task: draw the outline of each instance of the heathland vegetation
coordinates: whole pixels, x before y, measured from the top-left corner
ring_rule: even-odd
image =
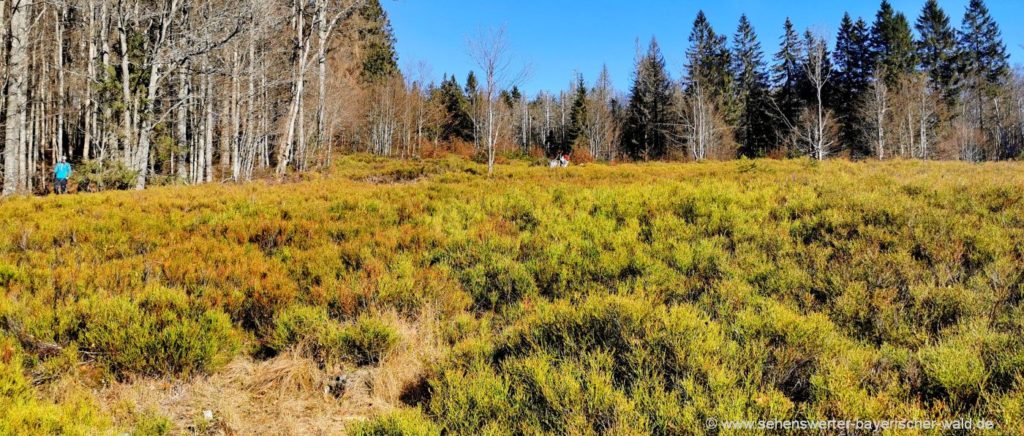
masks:
[[[485,177],[486,166],[461,159],[398,162],[362,155],[341,159],[333,173],[277,183],[156,188],[144,191],[9,199],[0,204],[0,433],[199,432],[506,433],[702,433],[706,419],[989,419],[1005,434],[1019,432],[1024,419],[1024,200],[1022,168],[1016,163],[884,162],[742,160],[722,163],[594,165],[552,170],[513,159]]]

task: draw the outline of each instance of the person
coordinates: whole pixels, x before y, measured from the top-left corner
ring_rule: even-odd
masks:
[[[562,167],[568,167],[570,162],[569,160],[569,156],[567,153],[562,155],[560,158],[560,163]]]
[[[61,155],[60,161],[56,166],[54,170],[55,182],[55,192],[58,194],[67,194],[67,183],[72,171],[71,165],[67,162],[65,157]]]

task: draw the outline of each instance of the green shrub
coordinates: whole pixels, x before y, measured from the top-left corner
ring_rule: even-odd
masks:
[[[6,288],[12,285],[20,276],[19,271],[15,267],[3,264],[0,264],[0,288]]]
[[[462,274],[462,286],[473,298],[475,307],[479,310],[485,310],[496,309],[517,303],[524,298],[537,293],[537,288],[532,276],[524,266],[509,260],[492,258],[466,270]]]
[[[108,190],[124,190],[134,188],[137,177],[137,172],[128,169],[121,160],[111,160],[107,161],[88,161],[78,165],[72,175],[70,183],[78,187],[78,191],[89,192],[94,192]]]
[[[425,436],[440,435],[441,431],[417,409],[400,409],[376,417],[366,422],[358,424],[352,430],[352,434],[358,436]]]
[[[515,163],[484,179],[482,166],[457,160],[405,163],[364,155],[341,158],[333,176],[295,178],[293,183],[161,188],[139,192],[3,200],[0,218],[0,365],[17,363],[0,371],[0,433],[103,433],[108,429],[86,390],[111,375],[123,380],[152,375],[172,381],[213,370],[236,353],[242,338],[259,359],[294,347],[326,368],[372,365],[399,353],[398,323],[408,327],[410,356],[441,356],[424,374],[429,394],[423,416],[382,416],[366,426],[376,432],[413,432],[428,420],[449,434],[508,433],[699,433],[706,419],[893,418],[946,418],[952,415],[991,418],[1012,431],[1022,417],[1024,300],[1024,208],[1020,165],[904,162],[775,161],[589,165],[561,173]],[[137,427],[162,432],[167,426],[156,418]],[[426,178],[422,183],[378,186]]]
[[[275,352],[281,352],[290,347],[306,341],[317,342],[322,339],[330,328],[330,320],[325,308],[302,305],[293,305],[279,312],[276,317],[273,331],[265,344]],[[310,344],[317,348],[323,344]]]
[[[0,357],[0,434],[7,435],[38,434],[92,434],[104,432],[110,425],[109,419],[100,413],[97,406],[87,397],[76,391],[62,393],[63,400],[56,403],[41,401],[37,398],[30,380],[26,379],[23,356],[15,348],[13,340],[0,334],[0,350],[7,355]]]
[[[453,434],[497,434],[514,432],[515,407],[508,382],[496,374],[492,367],[477,361],[464,369],[451,368],[435,377],[431,384],[435,392],[431,397],[429,404],[429,414],[435,416],[444,430]]]
[[[146,411],[135,418],[134,428],[131,434],[134,436],[161,436],[170,434],[173,429],[173,424],[167,417],[160,415],[152,411]]]
[[[360,365],[371,365],[379,363],[387,353],[393,350],[399,341],[399,336],[395,329],[380,319],[368,316],[362,316],[353,324],[345,327],[334,333],[330,341],[338,347],[340,355]]]
[[[226,363],[239,348],[239,340],[227,315],[217,310],[191,308],[148,311],[122,296],[107,299],[86,301],[80,308],[79,316],[83,327],[79,334],[79,347],[98,356],[116,376],[134,373],[158,375],[187,375],[195,373],[207,373]]]
[[[969,344],[962,341],[952,341],[941,344],[923,348],[918,354],[924,373],[927,385],[933,392],[940,392],[941,398],[945,398],[960,406],[969,405],[975,401],[984,388],[987,378],[985,364],[981,356],[975,348]]]

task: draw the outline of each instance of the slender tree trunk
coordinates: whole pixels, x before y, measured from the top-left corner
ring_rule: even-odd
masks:
[[[107,0],[100,0],[100,16],[99,33],[101,52],[101,62],[104,81],[110,80],[108,76],[111,69],[110,54],[111,52],[109,30],[110,24],[110,19]],[[99,160],[103,161],[107,158],[107,154],[113,141],[113,133],[110,125],[113,119],[112,108],[112,104],[99,104],[97,109],[100,113],[100,118],[103,124],[97,122],[96,129],[100,138],[100,145]]]
[[[134,123],[131,115],[135,106],[134,99],[131,90],[131,83],[130,62],[127,39],[127,17],[123,15],[119,19],[119,26],[118,31],[121,59],[121,72],[122,76],[121,85],[123,109],[122,110],[122,124],[123,150],[125,163],[128,168],[135,168],[133,160],[134,156],[133,149],[131,146],[131,138],[135,137],[133,130]],[[126,14],[122,10],[121,14]]]
[[[232,59],[231,100],[230,122],[231,126],[230,155],[230,168],[231,180],[237,182],[239,177],[240,166],[239,159],[240,154],[239,149],[241,139],[239,105],[239,82],[238,77],[240,73],[239,68],[240,61],[237,47],[232,53]]]
[[[24,149],[26,142],[26,123],[28,64],[29,13],[27,3],[22,0],[12,4],[10,23],[10,49],[8,59],[8,76],[6,110],[4,162],[4,180],[2,194],[6,196],[22,191],[26,185],[26,175],[24,171],[25,157]]]
[[[816,88],[817,106],[816,145],[816,158],[822,161],[825,157],[824,130],[825,129],[824,120],[822,94],[822,86],[819,84]]]
[[[328,39],[330,30],[326,12],[326,0],[317,0],[318,30],[318,51],[317,55],[318,67],[317,75],[318,87],[318,100],[316,116],[316,146],[321,147],[325,141],[329,141],[329,138],[325,138],[325,115],[326,93],[326,84],[327,64],[326,60]]]
[[[293,96],[290,111],[287,119],[285,141],[281,145],[278,152],[277,173],[283,175],[296,151],[301,153],[301,149],[295,151],[296,135],[300,136],[299,141],[301,141],[302,131],[302,99],[304,88],[305,58],[307,42],[305,35],[304,0],[295,0],[293,7],[293,21],[296,40],[293,85]]]
[[[82,161],[90,161],[91,144],[93,140],[93,131],[96,124],[96,115],[93,108],[94,104],[92,90],[92,85],[96,75],[95,64],[97,55],[96,38],[96,12],[94,0],[89,0],[87,5],[88,11],[88,25],[87,29],[88,35],[87,39],[88,53],[86,71],[86,76],[84,79],[84,92],[85,96],[83,106],[84,124],[82,150]]]
[[[202,160],[204,165],[201,169],[200,178],[201,182],[207,183],[213,181],[213,153],[214,111],[215,104],[213,96],[211,73],[209,71],[209,66],[207,65],[205,74],[203,80],[203,92],[204,112],[205,118],[203,124],[204,128],[203,139],[204,146],[201,151],[203,154]]]
[[[178,73],[177,90],[178,105],[176,117],[176,132],[175,132],[177,156],[177,178],[185,182],[189,179],[188,168],[188,147],[189,141],[188,132],[190,97],[190,87],[185,67]],[[172,160],[175,158],[172,154]]]
[[[66,14],[65,5],[60,5],[58,12],[55,13],[55,37],[56,41],[55,60],[55,66],[57,70],[56,120],[56,128],[55,137],[57,154],[63,155],[67,155],[69,160],[73,152],[70,150],[65,151],[64,133],[64,127],[65,121],[64,117],[66,100],[65,93],[64,38],[64,21]]]

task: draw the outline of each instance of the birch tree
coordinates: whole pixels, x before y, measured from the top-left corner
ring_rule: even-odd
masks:
[[[497,97],[500,90],[513,85],[520,81],[525,75],[525,70],[513,71],[511,58],[504,27],[483,33],[470,43],[470,52],[477,65],[482,71],[484,78],[484,86],[481,92],[484,124],[481,132],[483,136],[489,175],[493,175],[496,150],[496,144],[501,125],[501,118],[497,112]]]
[[[28,62],[28,51],[30,32],[30,10],[32,3],[28,0],[12,0],[11,5],[9,50],[8,54],[5,139],[4,160],[4,177],[2,195],[6,196],[27,190],[26,152],[27,134],[27,82],[29,73]]]
[[[832,72],[827,53],[827,43],[823,37],[809,32],[805,46],[806,56],[804,66],[804,72],[814,91],[815,100],[813,107],[806,110],[814,112],[809,116],[803,117],[802,140],[806,145],[810,154],[817,160],[823,160],[832,153],[836,140],[834,133],[834,120],[825,105],[823,91],[828,84],[832,76]]]

